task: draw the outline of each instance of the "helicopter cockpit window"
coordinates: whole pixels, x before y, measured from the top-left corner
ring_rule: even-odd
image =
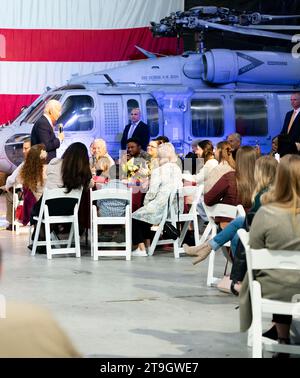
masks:
[[[215,99],[211,99],[207,100],[193,100],[191,103],[192,125],[192,133],[193,137],[220,137],[224,135],[224,113],[223,104],[221,100]]]
[[[132,110],[140,107],[138,101],[134,99],[131,99],[127,101],[127,105],[128,117],[129,123],[131,119],[130,115]]]
[[[235,110],[236,128],[236,132],[243,136],[266,136],[268,133],[268,123],[267,104],[264,99],[237,99],[235,102]]]
[[[6,141],[5,146],[5,152],[7,157],[15,166],[19,166],[24,160],[23,151],[23,144],[24,140],[29,138],[30,140],[30,134],[14,134]]]
[[[94,107],[94,101],[92,97],[85,95],[69,96],[64,103],[62,109],[62,114],[57,121],[57,125],[61,123],[63,124],[65,132],[82,131],[87,131],[93,129],[93,118],[91,114]]]
[[[147,115],[147,123],[150,129],[150,134],[151,138],[158,136],[159,132],[159,113],[158,106],[157,102],[153,99],[149,99],[146,103]]]
[[[42,116],[44,109],[45,106],[47,102],[53,99],[59,101],[61,97],[61,95],[57,94],[53,95],[51,95],[46,97],[38,102],[37,103],[30,111],[22,121],[23,122],[30,123],[34,123]]]

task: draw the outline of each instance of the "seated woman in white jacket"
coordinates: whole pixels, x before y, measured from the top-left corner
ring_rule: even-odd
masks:
[[[168,203],[169,196],[173,191],[182,187],[182,173],[177,163],[177,158],[174,147],[171,143],[164,143],[158,147],[158,155],[159,167],[154,169],[151,176],[149,189],[145,197],[144,206],[139,209],[132,214],[133,219],[132,228],[133,245],[137,245],[139,247],[133,252],[133,256],[147,256],[146,247],[150,245],[151,229],[150,231],[151,225],[156,225],[161,222],[164,210]]]
[[[218,161],[215,158],[213,150],[213,145],[211,141],[207,140],[199,141],[197,148],[195,152],[199,158],[198,160],[202,159],[203,163],[200,168],[196,175],[183,174],[183,179],[188,181],[195,182],[199,185],[204,183],[207,178],[212,170],[218,165]]]

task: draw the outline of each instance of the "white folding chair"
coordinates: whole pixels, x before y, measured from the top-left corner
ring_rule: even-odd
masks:
[[[20,223],[16,218],[16,210],[18,206],[23,204],[23,201],[20,201],[19,198],[18,190],[22,190],[22,185],[20,184],[14,184],[12,190],[13,190],[12,195],[12,199],[13,203],[12,208],[12,231],[16,231],[15,232],[17,236],[20,232]]]
[[[53,255],[71,254],[75,253],[78,258],[80,257],[80,239],[79,235],[78,212],[79,204],[82,192],[82,189],[78,190],[73,190],[69,193],[66,193],[66,188],[59,188],[57,189],[44,189],[39,215],[40,216],[34,218],[37,222],[35,234],[32,249],[32,255],[35,255],[37,246],[46,246],[47,256],[48,259],[52,259]],[[59,199],[72,199],[76,200],[76,205],[75,203],[73,214],[70,215],[50,216],[47,201],[52,200],[56,200]],[[65,240],[60,240],[56,238],[51,238],[50,225],[55,224],[61,224],[64,223],[72,223],[69,238]],[[45,227],[45,241],[38,241],[38,240],[42,223]],[[75,241],[75,247],[71,248],[73,237]],[[67,248],[60,248],[61,245],[67,245]]]
[[[174,206],[174,201],[170,211],[172,225],[177,223],[175,222],[184,223],[178,242],[173,246],[178,249],[174,251],[175,257],[179,259],[180,255],[185,253],[182,247],[183,242],[187,232],[191,223],[193,223],[193,227],[194,235],[195,245],[199,245],[200,241],[199,234],[198,215],[197,210],[197,206],[200,200],[200,198],[203,192],[203,185],[198,186],[188,186],[180,188],[178,191],[179,198],[181,199],[185,197],[192,197],[192,204],[187,214],[180,212],[178,214],[173,210]]]
[[[102,189],[94,191],[90,189],[91,207],[90,211],[91,215],[91,254],[96,261],[100,257],[112,257],[121,256],[126,257],[127,261],[131,260],[132,242],[132,222],[131,218],[132,208],[132,191],[127,189],[116,189],[111,188],[107,189]],[[121,217],[107,217],[101,216],[101,212],[98,216],[97,206],[93,203],[99,200],[122,200],[127,202],[125,213],[125,216]],[[98,242],[98,225],[125,225],[125,242],[121,243],[111,242]],[[107,250],[107,248],[118,248],[113,250]]]
[[[275,352],[282,352],[294,354],[300,354],[300,346],[278,344],[275,341],[262,337],[262,320],[263,314],[270,314],[289,315],[300,316],[300,293],[294,297],[291,302],[285,302],[276,300],[264,299],[262,296],[261,286],[259,282],[255,280],[253,272],[255,270],[282,269],[284,275],[284,270],[300,270],[300,251],[289,251],[261,249],[259,250],[251,249],[249,245],[249,234],[243,228],[237,231],[239,236],[245,248],[246,254],[248,274],[250,292],[252,309],[252,325],[251,329],[252,335],[252,358],[262,358],[263,350]]]
[[[177,190],[170,192],[167,206],[164,207],[162,219],[156,231],[148,251],[148,255],[151,256],[153,255],[155,250],[158,245],[162,245],[173,244],[174,252],[174,256],[175,258],[179,258],[178,244],[178,237],[176,240],[170,239],[160,240],[161,235],[163,231],[164,227],[166,221],[170,221],[175,228],[176,226],[176,221],[177,223],[176,217],[175,215],[170,213],[174,210],[173,204],[177,191]]]
[[[218,230],[218,226],[215,222],[215,217],[221,217],[235,219],[239,215],[245,217],[245,211],[241,205],[236,206],[224,204],[217,204],[210,207],[205,205],[203,201],[203,207],[206,213],[209,222],[200,240],[200,244],[216,236]],[[213,286],[217,284],[220,280],[220,278],[214,277],[214,269],[215,253],[216,251],[212,250],[209,256],[208,270],[207,277],[207,286]],[[222,246],[225,248],[230,246],[230,242]]]

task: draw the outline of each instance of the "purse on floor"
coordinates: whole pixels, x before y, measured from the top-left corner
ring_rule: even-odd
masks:
[[[175,228],[171,222],[165,222],[165,224],[163,230],[163,238],[165,239],[169,239],[176,240],[180,235],[180,233],[176,227]]]

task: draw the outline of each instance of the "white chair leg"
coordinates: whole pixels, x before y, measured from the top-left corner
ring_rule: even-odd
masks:
[[[253,347],[253,329],[252,324],[248,331],[247,342],[247,346],[251,348]]]
[[[157,243],[160,237],[160,235],[162,231],[162,227],[160,224],[159,226],[152,241],[151,245],[149,249],[149,256],[152,256],[154,253],[155,249],[157,245]]]
[[[69,236],[67,247],[67,248],[71,248],[74,234],[74,223],[72,223],[70,231]]]
[[[131,259],[132,241],[131,228],[131,224],[130,219],[128,219],[125,225],[125,232],[126,250],[126,261],[130,261]]]
[[[255,285],[253,285],[253,296],[252,301],[256,303],[255,304],[252,308],[253,321],[252,322],[253,342],[252,357],[255,358],[262,358],[262,317],[260,295],[260,289]]]
[[[208,266],[207,281],[207,286],[211,286],[215,283],[214,274],[214,268],[215,252],[213,249],[210,253]]]
[[[182,246],[183,242],[184,239],[188,230],[190,223],[190,221],[186,221],[183,226],[180,237],[178,243],[179,249]]]
[[[46,243],[47,259],[52,259],[51,241],[50,230],[50,226],[49,222],[45,219],[45,235]]]
[[[93,227],[93,233],[92,231],[93,237],[93,257],[94,261],[97,261],[98,259],[98,225],[96,219],[97,215],[95,214],[93,217],[93,221],[91,227]],[[94,209],[93,209],[94,211],[96,210]]]
[[[199,244],[203,244],[208,238],[212,230],[212,227],[210,223],[209,222],[205,229],[203,234],[202,235],[200,239]]]
[[[32,247],[32,251],[31,255],[34,256],[36,253],[37,244],[41,228],[41,222],[38,221],[36,225],[35,232],[35,234]]]
[[[199,228],[198,222],[198,218],[197,215],[196,215],[193,220],[194,233],[195,245],[200,245]]]
[[[76,215],[74,223],[74,227],[72,227],[75,233],[75,238],[74,236],[75,241],[75,245],[76,257],[79,258],[81,257],[80,244],[79,230],[78,219]]]

